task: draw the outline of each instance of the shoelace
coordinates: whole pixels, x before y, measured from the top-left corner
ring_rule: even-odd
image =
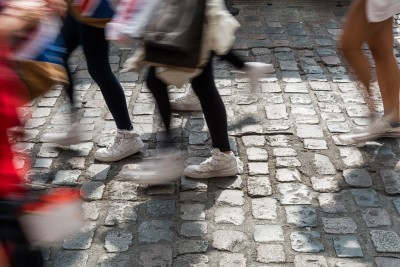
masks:
[[[115,145],[119,145],[119,142],[120,144],[122,138],[118,135],[117,135],[114,140],[114,142],[108,144],[107,149],[113,148]]]
[[[218,163],[218,159],[215,157],[213,156],[206,159],[206,160],[201,163],[200,164],[200,168],[202,169],[206,168],[207,170],[211,170],[215,169],[215,167]]]

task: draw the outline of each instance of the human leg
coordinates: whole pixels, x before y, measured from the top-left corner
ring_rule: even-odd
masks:
[[[227,124],[227,119],[225,107],[216,87],[214,81],[212,64],[212,60],[211,58],[207,65],[199,76],[193,79],[191,83],[195,92],[199,98],[204,114],[207,125],[211,136],[213,149],[212,152],[212,156],[199,165],[192,165],[185,168],[184,175],[193,178],[206,178],[232,176],[238,174],[238,168],[235,156],[231,150],[228,137]]]

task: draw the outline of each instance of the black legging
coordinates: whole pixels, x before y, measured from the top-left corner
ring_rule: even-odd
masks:
[[[228,62],[238,69],[241,69],[245,67],[245,62],[236,54],[231,50],[229,50],[229,52],[227,54],[223,55],[219,55],[220,58]]]
[[[82,45],[83,50],[87,63],[88,71],[92,78],[99,86],[106,103],[114,119],[118,129],[128,130],[132,130],[132,125],[127,107],[125,95],[123,89],[113,73],[110,66],[108,54],[109,48],[109,44],[105,37],[104,29],[90,26],[79,22],[69,13],[64,22],[60,35],[64,40],[67,49],[67,53],[64,59],[66,63],[70,55],[79,45]],[[71,73],[68,69],[68,76],[71,84],[67,87],[67,93],[71,102],[74,103],[73,93],[74,85]]]
[[[219,151],[230,151],[227,128],[227,119],[225,107],[223,102],[215,85],[213,73],[212,60],[212,56],[200,75],[192,79],[191,83],[193,89],[200,101],[204,114],[206,122],[210,132],[213,147],[221,150]],[[146,81],[148,87],[154,96],[166,128],[168,131],[170,126],[171,110],[167,86],[168,85],[155,76],[155,67],[150,67]]]

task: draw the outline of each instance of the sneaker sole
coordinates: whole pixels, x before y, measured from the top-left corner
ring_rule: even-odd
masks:
[[[183,175],[184,175],[189,178],[198,179],[216,178],[219,177],[232,177],[237,175],[238,174],[238,170],[237,166],[227,170],[217,172],[207,173],[194,173],[188,174],[184,173]]]
[[[113,162],[118,161],[130,156],[139,152],[144,148],[144,145],[142,141],[139,142],[141,142],[138,146],[133,149],[127,151],[117,156],[113,157],[101,157],[95,154],[94,157],[96,160],[104,162]]]

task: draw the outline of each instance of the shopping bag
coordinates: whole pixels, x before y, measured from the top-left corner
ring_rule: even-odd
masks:
[[[198,67],[200,62],[201,48],[206,4],[206,0],[163,0],[160,4],[145,30],[144,38],[145,54],[145,60],[151,63],[193,68]]]

